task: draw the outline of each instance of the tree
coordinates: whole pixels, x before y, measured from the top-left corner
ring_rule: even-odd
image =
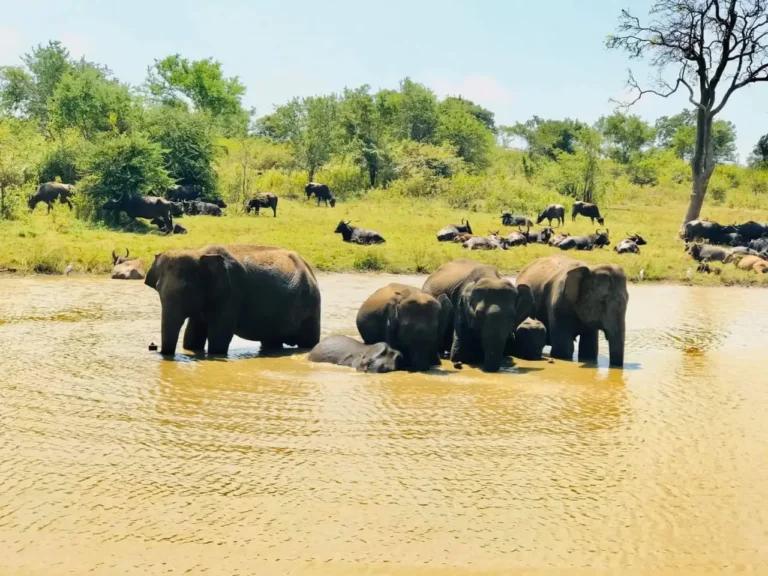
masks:
[[[42,152],[42,139],[29,122],[11,118],[0,118],[0,219],[11,218],[14,212],[14,206],[9,195],[9,190],[33,182],[36,176],[34,167],[38,162]]]
[[[163,150],[164,165],[170,177],[182,185],[200,186],[207,198],[216,192],[216,173],[214,169],[216,150],[213,131],[210,122],[205,113],[192,113],[176,107],[160,106],[147,111],[146,128],[151,141],[157,143]]]
[[[97,132],[108,132],[123,133],[129,130],[134,121],[135,115],[134,103],[127,86],[121,85],[118,81],[110,79],[104,71],[86,63],[82,63],[63,74],[48,102],[48,112],[51,127],[56,133],[71,128],[77,128],[85,139],[92,139]]]
[[[716,161],[714,150],[713,127],[714,117],[724,109],[734,92],[751,84],[768,81],[768,17],[766,13],[767,0],[656,0],[649,11],[650,21],[647,25],[624,9],[621,14],[618,34],[607,38],[608,48],[626,50],[632,60],[650,56],[651,65],[659,70],[658,87],[642,89],[630,71],[629,84],[637,93],[635,100],[625,104],[629,107],[648,93],[667,98],[683,87],[696,111],[696,141],[691,162],[693,185],[689,205],[683,220],[683,225],[699,216]],[[664,80],[662,75],[670,68],[674,68],[675,78],[673,84]]]
[[[599,129],[610,144],[607,148],[607,155],[621,164],[628,164],[632,156],[642,150],[653,142],[655,135],[654,130],[639,117],[618,112],[610,116],[601,118],[598,124]]]
[[[5,111],[36,120],[40,128],[44,128],[48,121],[48,102],[60,80],[73,67],[68,50],[59,41],[49,41],[47,46],[39,45],[21,59],[25,66],[17,67],[5,67],[0,69],[0,104]]]
[[[125,194],[150,195],[162,195],[174,182],[169,176],[165,166],[162,146],[152,141],[143,133],[120,135],[116,137],[104,137],[91,156],[88,168],[89,176],[85,179],[88,196],[92,204],[99,205],[104,201]]]
[[[750,158],[750,165],[756,167],[764,167],[768,166],[768,134],[761,136],[752,151]]]
[[[678,158],[690,161],[694,155],[696,144],[696,113],[690,110],[684,110],[679,114],[669,117],[663,116],[656,121],[657,140],[660,146],[674,151]],[[722,164],[728,162],[736,162],[736,132],[733,123],[723,120],[715,120],[712,124],[712,138],[713,152],[716,164]]]
[[[437,100],[433,92],[421,84],[415,83],[409,78],[405,78],[400,85],[400,92],[393,100],[392,104],[397,107],[396,132],[397,137],[401,139],[408,139],[424,143],[431,142],[435,135],[439,121],[438,117]]]
[[[389,157],[388,151],[391,132],[390,128],[393,115],[388,105],[387,95],[381,92],[374,96],[370,94],[368,84],[354,90],[346,89],[339,105],[339,121],[344,134],[344,143],[354,156],[357,163],[368,172],[371,187],[375,186],[382,165]]]
[[[151,96],[163,103],[177,105],[184,103],[191,104],[195,110],[207,111],[219,124],[227,135],[243,132],[247,129],[249,113],[243,109],[241,100],[246,91],[238,77],[225,78],[220,63],[211,58],[195,61],[191,61],[176,54],[157,61],[148,70],[147,87]]]
[[[267,132],[276,142],[286,142],[291,145],[294,161],[297,166],[307,171],[309,180],[312,181],[317,170],[329,161],[332,154],[340,150],[341,131],[338,116],[338,100],[336,95],[310,97],[302,99],[295,98],[285,105],[277,107],[273,114],[259,121],[260,129]]]
[[[436,135],[437,142],[448,142],[454,146],[458,156],[477,169],[484,169],[490,164],[489,155],[494,143],[493,133],[465,107],[461,100],[452,98],[444,100],[439,106],[439,123]]]
[[[449,96],[444,99],[442,104],[451,103],[456,103],[479,121],[484,124],[487,129],[496,134],[495,117],[493,112],[469,100],[462,98],[461,96],[457,97]]]
[[[529,154],[532,158],[545,157],[553,160],[557,158],[558,151],[570,154],[574,153],[579,134],[586,126],[578,121],[568,119],[562,120],[546,120],[535,116],[523,124],[517,123],[511,127],[502,127],[508,134],[512,134],[525,140]]]

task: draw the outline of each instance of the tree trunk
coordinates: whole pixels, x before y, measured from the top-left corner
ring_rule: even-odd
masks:
[[[0,219],[4,218],[5,212],[5,187],[4,185],[0,185]]]
[[[692,162],[692,170],[693,184],[689,204],[682,224],[681,229],[690,221],[699,218],[710,179],[715,169],[714,149],[712,139],[712,130],[713,116],[709,109],[703,110],[699,108],[697,119],[697,136],[696,145]]]
[[[315,167],[310,167],[308,170],[309,183],[310,182],[314,182]]]

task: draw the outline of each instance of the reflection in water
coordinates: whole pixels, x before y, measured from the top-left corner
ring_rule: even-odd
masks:
[[[139,283],[86,279],[29,279],[0,280],[0,423],[0,573],[48,574],[196,572],[262,574],[506,574],[516,570],[683,574],[741,568],[761,573],[768,569],[764,537],[768,524],[768,432],[763,418],[768,404],[762,354],[768,342],[768,291],[647,286],[631,288],[626,355],[630,370],[608,370],[605,341],[597,367],[565,362],[523,362],[492,376],[467,368],[458,372],[448,363],[428,374],[361,374],[345,368],[307,363],[300,354],[260,358],[257,345],[237,339],[227,359],[206,360],[181,354],[169,362],[146,350],[159,336],[159,303],[155,293]],[[354,334],[357,307],[370,293],[394,279],[384,276],[322,276],[324,333]]]

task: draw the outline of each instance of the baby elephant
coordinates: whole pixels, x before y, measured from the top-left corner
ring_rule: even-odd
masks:
[[[335,335],[324,339],[313,348],[308,357],[310,362],[330,363],[354,368],[360,372],[385,373],[404,369],[404,359],[401,353],[383,342],[367,345],[347,336]]]
[[[512,351],[512,356],[522,359],[529,360],[540,360],[542,357],[542,351],[546,344],[546,328],[542,322],[534,319],[528,318],[520,324],[515,332],[514,344]]]

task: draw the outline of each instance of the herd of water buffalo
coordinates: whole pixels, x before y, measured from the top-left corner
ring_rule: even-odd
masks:
[[[723,225],[707,219],[689,221],[684,228],[683,239],[686,243],[686,252],[699,263],[699,271],[710,272],[709,262],[734,263],[737,268],[758,273],[768,273],[768,224],[751,221],[741,224]]]

